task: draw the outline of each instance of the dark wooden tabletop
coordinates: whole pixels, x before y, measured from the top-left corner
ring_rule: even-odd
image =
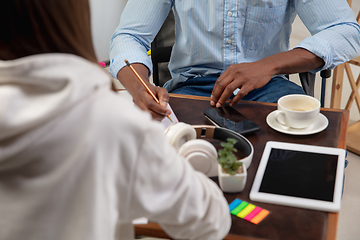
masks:
[[[349,117],[349,111],[337,109],[321,109],[321,113],[325,115],[329,121],[329,125],[324,131],[310,135],[290,135],[278,132],[269,127],[266,122],[266,116],[277,108],[275,104],[268,104],[253,102],[240,102],[233,107],[260,126],[260,130],[246,136],[254,147],[254,154],[251,166],[248,169],[248,179],[244,190],[240,193],[231,194],[225,193],[224,195],[229,203],[238,198],[254,204],[270,211],[270,215],[257,225],[256,225],[232,215],[232,226],[228,236],[224,239],[236,239],[251,240],[262,239],[293,240],[324,240],[336,239],[336,234],[338,213],[331,213],[257,202],[253,202],[249,199],[249,195],[253,182],[265,145],[267,141],[276,141],[305,144],[321,146],[345,148],[346,133]],[[211,122],[204,117],[204,110],[210,108],[209,98],[179,95],[172,94],[170,100],[170,104],[179,121],[195,125],[212,125]],[[135,225],[135,230],[136,234],[148,236],[170,238],[161,229],[158,224],[150,223],[146,225]],[[218,182],[215,177],[214,181]]]

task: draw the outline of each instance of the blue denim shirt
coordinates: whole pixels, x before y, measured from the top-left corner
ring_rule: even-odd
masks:
[[[175,16],[175,32],[176,40],[172,53],[169,68],[172,75],[172,80],[167,82],[165,86],[169,91],[178,83],[184,81],[190,77],[214,74],[220,75],[230,65],[243,62],[252,62],[277,53],[289,50],[289,41],[292,25],[297,13],[310,32],[312,36],[305,39],[296,47],[307,49],[324,60],[325,64],[322,69],[331,68],[358,56],[360,51],[360,28],[355,19],[352,11],[345,0],[225,0],[221,1],[209,0],[129,0],[122,14],[120,24],[114,33],[111,40],[110,53],[111,64],[110,73],[115,77],[120,69],[125,66],[124,59],[128,59],[130,63],[144,63],[152,72],[152,63],[146,52],[150,49],[150,45],[163,23],[172,8]]]

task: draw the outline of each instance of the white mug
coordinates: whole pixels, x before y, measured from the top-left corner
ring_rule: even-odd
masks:
[[[319,115],[320,111],[320,102],[315,98],[307,95],[295,94],[291,94],[281,97],[278,101],[278,109],[275,116],[276,120],[281,124],[293,128],[300,129],[305,128],[309,126],[314,123]]]

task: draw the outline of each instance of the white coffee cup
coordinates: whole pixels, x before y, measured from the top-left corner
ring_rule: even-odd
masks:
[[[306,95],[296,94],[287,95],[282,97],[278,100],[278,109],[275,115],[276,120],[281,124],[289,127],[298,129],[305,128],[309,126],[314,123],[319,115],[320,111],[320,102],[316,98]]]

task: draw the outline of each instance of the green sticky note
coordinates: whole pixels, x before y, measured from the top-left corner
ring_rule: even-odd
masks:
[[[246,207],[249,203],[245,201],[242,201],[238,206],[231,211],[231,214],[236,215]]]

